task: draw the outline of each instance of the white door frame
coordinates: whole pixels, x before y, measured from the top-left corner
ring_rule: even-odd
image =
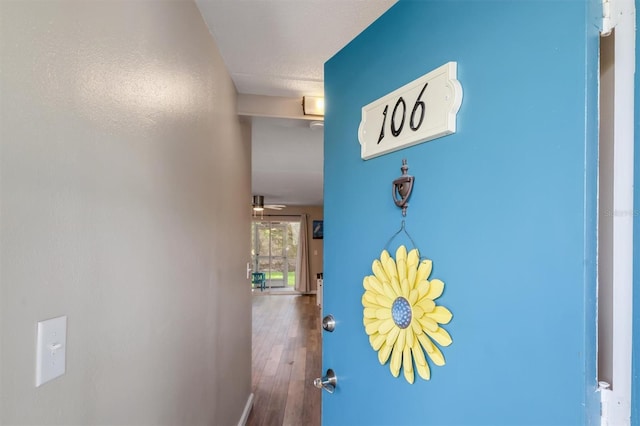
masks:
[[[633,306],[633,230],[634,208],[633,200],[634,162],[634,119],[635,27],[635,7],[634,0],[604,0],[605,17],[603,25],[603,35],[615,27],[614,112],[613,205],[613,292],[612,387],[608,388],[601,386],[602,398],[602,425],[630,425],[631,409],[633,336],[632,332]]]

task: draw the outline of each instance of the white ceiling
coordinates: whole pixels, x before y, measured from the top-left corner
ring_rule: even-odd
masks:
[[[252,189],[255,194],[264,195],[266,204],[304,205],[323,205],[323,130],[310,130],[307,122],[296,120],[290,120],[254,117],[252,121]]]
[[[323,95],[323,64],[398,0],[195,0],[219,48],[226,65],[239,93],[302,99],[302,96]],[[322,130],[310,130],[308,121],[286,119],[253,117],[253,149],[252,193],[264,196],[267,204],[322,205]]]

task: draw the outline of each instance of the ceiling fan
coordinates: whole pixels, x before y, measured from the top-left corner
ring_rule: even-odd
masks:
[[[286,207],[286,205],[274,204],[264,204],[264,196],[260,195],[253,195],[252,208],[254,212],[261,212],[265,209],[277,210],[281,210]]]

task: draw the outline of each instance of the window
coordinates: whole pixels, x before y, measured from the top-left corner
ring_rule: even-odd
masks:
[[[300,223],[296,221],[258,221],[252,223],[252,240],[251,244],[253,268],[254,272],[264,272],[268,288],[293,288],[295,284],[296,262],[298,247]]]

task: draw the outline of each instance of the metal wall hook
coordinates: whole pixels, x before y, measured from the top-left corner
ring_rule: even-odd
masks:
[[[412,191],[414,181],[414,177],[407,174],[409,168],[407,165],[407,160],[403,158],[401,167],[402,175],[393,181],[392,190],[392,194],[394,202],[397,206],[402,208],[402,213],[403,217],[406,216],[406,212],[408,205],[408,200]]]
[[[388,252],[390,249],[390,245],[393,240],[400,234],[404,232],[404,233],[409,239],[412,245],[412,248],[417,248],[417,247],[413,239],[406,229],[405,220],[402,220],[400,229],[388,240],[385,246],[385,248]]]

